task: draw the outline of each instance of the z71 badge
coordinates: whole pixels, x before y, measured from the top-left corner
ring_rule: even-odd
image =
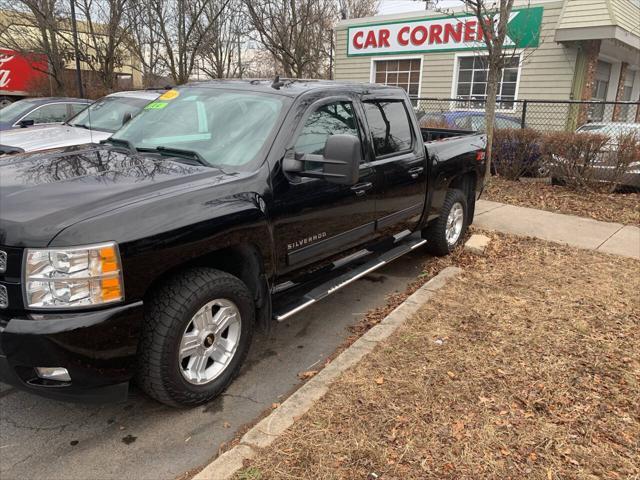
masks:
[[[325,238],[327,236],[326,232],[320,232],[322,233],[315,234],[306,238],[300,239],[288,244],[287,247],[288,250],[292,250],[312,243],[318,240]]]

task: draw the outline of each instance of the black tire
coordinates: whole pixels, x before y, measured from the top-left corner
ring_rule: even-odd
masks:
[[[251,343],[254,327],[255,308],[252,296],[246,285],[236,277],[225,272],[208,268],[193,268],[180,273],[170,279],[154,291],[146,302],[142,334],[138,354],[137,384],[150,396],[160,402],[172,406],[194,406],[206,403],[222,393],[235,377],[246,357]],[[195,385],[187,381],[182,375],[178,352],[182,336],[195,313],[208,302],[218,298],[230,300],[237,306],[241,319],[240,336],[236,351],[225,369],[212,381],[203,385]]]
[[[466,195],[461,190],[455,189],[450,189],[447,193],[442,207],[440,216],[429,224],[422,232],[422,236],[427,240],[427,250],[434,255],[439,256],[444,256],[449,254],[459,243],[464,236],[469,224],[468,211],[468,204]],[[463,218],[462,229],[458,237],[454,243],[450,244],[447,240],[446,232],[447,226],[447,220],[452,207],[457,203],[461,203],[463,211]]]

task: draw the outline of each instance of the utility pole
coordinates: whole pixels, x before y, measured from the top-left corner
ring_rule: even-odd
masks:
[[[82,83],[82,79],[80,67],[80,63],[78,42],[77,25],[75,11],[75,0],[70,0],[71,9],[72,29],[74,49],[75,62],[76,66],[76,77],[78,92],[80,98],[84,98],[84,95]]]

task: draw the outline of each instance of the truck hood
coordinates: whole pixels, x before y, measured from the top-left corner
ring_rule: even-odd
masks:
[[[96,143],[111,136],[111,133],[97,130],[91,130],[62,124],[56,125],[24,128],[0,132],[0,144],[6,146],[17,147],[26,152],[90,143]]]
[[[37,247],[46,245],[63,229],[78,222],[130,204],[187,187],[195,187],[198,182],[221,184],[231,180],[239,174],[223,174],[220,169],[185,164],[175,158],[152,155],[145,156],[106,146],[90,145],[82,145],[49,151],[0,157],[0,245]]]

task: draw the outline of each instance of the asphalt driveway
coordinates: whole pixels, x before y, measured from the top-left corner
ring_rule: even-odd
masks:
[[[281,324],[276,324],[268,336],[259,335],[255,338],[251,353],[240,375],[223,396],[203,407],[187,410],[171,409],[153,401],[134,389],[126,403],[114,405],[86,406],[58,402],[37,397],[0,384],[0,479],[5,480],[41,479],[52,480],[171,480],[194,468],[204,465],[215,456],[221,443],[232,439],[239,428],[255,419],[275,402],[279,402],[301,382],[296,374],[319,366],[349,335],[348,327],[358,321],[367,310],[383,304],[387,294],[403,290],[419,273],[428,256],[423,250],[418,250],[356,282]]]

